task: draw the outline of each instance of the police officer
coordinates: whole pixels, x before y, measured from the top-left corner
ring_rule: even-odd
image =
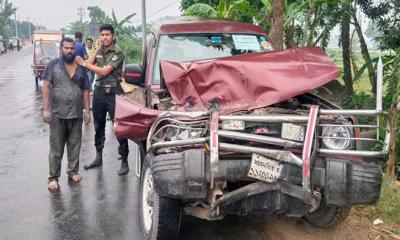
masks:
[[[84,165],[85,170],[102,165],[102,156],[105,139],[105,132],[106,118],[107,112],[113,120],[114,119],[115,109],[115,97],[120,91],[120,81],[124,60],[124,56],[120,48],[115,45],[115,38],[113,25],[108,24],[100,25],[100,38],[96,42],[96,47],[93,53],[86,62],[80,56],[76,57],[76,62],[80,65],[85,67],[90,71],[96,73],[95,86],[93,94],[93,113],[95,129],[95,137],[96,157],[91,163]],[[119,145],[118,151],[121,156],[121,166],[118,175],[124,175],[129,172],[128,159],[128,143],[127,139],[117,138]]]

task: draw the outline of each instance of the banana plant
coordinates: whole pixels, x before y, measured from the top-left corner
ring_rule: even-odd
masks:
[[[228,0],[221,0],[218,4],[216,8],[215,8],[208,4],[202,3],[195,3],[185,10],[184,15],[189,16],[194,16],[215,17],[222,18],[233,19],[237,16],[242,15],[249,14],[250,10],[250,2],[247,0],[234,0],[236,1]]]
[[[126,23],[130,23],[130,21],[136,14],[137,13],[133,13],[127,16],[123,19],[120,21],[119,22],[115,14],[114,9],[112,9],[112,15],[111,13],[112,21],[112,25],[114,26],[116,35],[119,36],[123,35],[127,33],[126,28],[125,30],[124,26]]]

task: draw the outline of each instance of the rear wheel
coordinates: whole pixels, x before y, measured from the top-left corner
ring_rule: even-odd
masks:
[[[180,201],[173,199],[166,198],[158,196],[154,189],[153,178],[151,168],[149,167],[148,158],[145,159],[141,173],[140,196],[139,205],[140,203],[140,221],[143,234],[146,240],[173,240],[178,238],[181,222],[182,211]]]
[[[349,213],[351,209],[351,206],[342,207],[334,206],[321,205],[317,210],[304,216],[303,219],[310,224],[315,227],[324,229],[334,227],[345,220]]]

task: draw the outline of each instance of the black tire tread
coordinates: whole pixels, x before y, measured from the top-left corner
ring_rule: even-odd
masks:
[[[158,222],[155,222],[153,227],[155,232],[157,232],[157,236],[154,236],[153,240],[174,240],[178,238],[180,229],[181,221],[181,208],[180,204],[177,200],[166,198],[161,197],[157,197],[159,201],[155,206],[155,213],[158,213]],[[161,212],[160,209],[164,209]]]
[[[352,207],[350,206],[339,207],[335,206],[322,206],[321,208],[316,210],[316,211],[305,216],[303,218],[305,221],[314,227],[324,229],[332,228],[336,226],[342,222],[346,219],[350,212]],[[327,210],[330,214],[325,214]]]
[[[144,236],[146,240],[174,240],[178,238],[181,224],[182,208],[179,200],[171,199],[169,198],[159,197],[155,191],[153,195],[154,216],[152,229],[149,234],[146,234],[142,224],[142,231]],[[144,163],[142,167],[142,172],[140,190],[140,194],[142,194],[142,183],[146,169],[149,165],[149,160],[152,156],[147,155],[145,159]],[[142,209],[141,204],[140,206],[140,217],[142,220]],[[141,197],[139,205],[142,202]]]

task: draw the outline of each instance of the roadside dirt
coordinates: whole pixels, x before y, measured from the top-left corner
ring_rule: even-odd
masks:
[[[391,234],[389,226],[381,225],[375,226],[367,219],[363,213],[363,208],[353,208],[346,220],[334,228],[324,230],[315,228],[304,222],[300,219],[280,216],[274,217],[244,217],[244,218],[232,216],[228,217],[221,221],[213,222],[209,222],[187,217],[184,218],[180,240],[243,240],[247,239],[256,240],[354,240],[358,239],[363,240],[383,240],[400,239],[397,235]]]

